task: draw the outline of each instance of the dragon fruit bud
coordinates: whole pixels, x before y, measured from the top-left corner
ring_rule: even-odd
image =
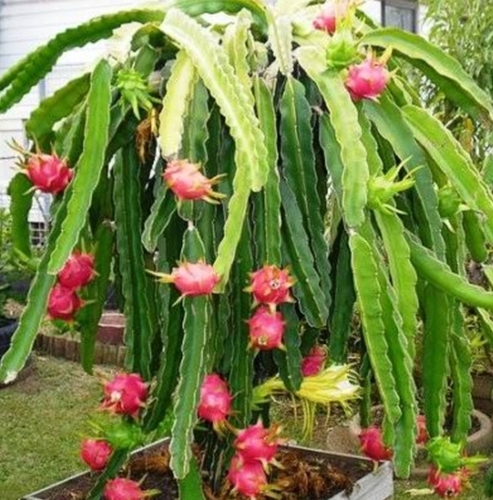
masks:
[[[327,32],[332,35],[336,30],[338,22],[346,16],[348,12],[350,4],[350,0],[327,0],[323,5],[320,12],[313,20],[313,28]]]
[[[427,442],[429,437],[428,434],[426,426],[426,419],[424,415],[418,415],[417,418],[417,431],[416,444],[423,444]]]
[[[117,374],[111,381],[104,383],[104,398],[102,403],[102,407],[116,414],[124,414],[136,417],[141,408],[143,407],[148,394],[148,387],[139,374],[132,373],[130,374]]]
[[[234,455],[231,461],[229,471],[227,476],[229,481],[233,486],[235,491],[253,500],[267,488],[267,477],[261,462],[255,461],[246,462],[238,455]]]
[[[57,283],[50,292],[47,309],[49,316],[53,319],[58,319],[70,322],[73,321],[75,313],[79,310],[82,305],[82,301],[81,300],[73,289],[67,288],[59,283]]]
[[[219,182],[220,176],[209,179],[200,172],[200,165],[188,162],[187,160],[175,160],[169,162],[163,174],[163,177],[168,186],[178,198],[180,200],[202,200],[215,203],[220,199],[225,196],[212,190],[212,186]]]
[[[280,269],[274,265],[265,265],[264,267],[251,274],[251,285],[245,290],[252,293],[256,302],[271,305],[276,305],[285,302],[289,302],[293,301],[290,295],[290,288],[294,283],[293,279],[291,278],[287,269]]]
[[[72,178],[73,172],[64,161],[54,154],[50,155],[41,153],[30,155],[25,165],[24,172],[30,180],[34,187],[46,193],[56,194],[64,190]]]
[[[211,294],[214,288],[220,281],[220,277],[215,271],[213,267],[209,264],[200,261],[195,263],[187,262],[183,262],[177,267],[173,269],[171,274],[165,274],[155,273],[160,277],[160,281],[164,283],[174,283],[177,289],[181,292],[182,296],[193,296]]]
[[[441,473],[435,466],[431,466],[428,478],[428,484],[433,487],[434,492],[442,498],[450,498],[458,496],[462,490],[464,479],[468,479],[460,470],[454,473]]]
[[[304,377],[309,376],[315,375],[319,373],[323,367],[326,360],[327,355],[326,351],[324,347],[320,345],[314,345],[306,357],[304,357],[302,361],[301,372]]]
[[[125,478],[115,478],[107,482],[104,491],[104,496],[105,500],[143,500],[149,493],[142,490],[138,482]]]
[[[218,374],[208,374],[205,377],[200,390],[200,399],[198,407],[198,413],[199,417],[212,423],[217,424],[225,421],[228,416],[231,412],[231,404],[232,398],[227,384]]]
[[[392,450],[386,447],[383,442],[381,431],[379,428],[371,426],[362,430],[359,437],[363,453],[372,460],[377,461],[387,460],[391,458],[393,454]]]
[[[103,440],[91,439],[84,439],[81,445],[80,458],[94,471],[99,471],[105,468],[112,453],[112,449],[108,442]]]
[[[57,276],[59,283],[67,288],[75,290],[80,288],[88,284],[92,280],[95,275],[94,266],[94,256],[88,253],[74,252],[69,258]]]
[[[269,350],[277,348],[283,348],[282,340],[285,328],[285,324],[281,312],[272,312],[266,307],[260,307],[248,321],[250,341],[250,346],[262,350]]]
[[[384,90],[390,79],[390,74],[383,62],[378,60],[374,56],[370,55],[362,62],[350,67],[345,81],[345,85],[349,92],[353,100],[358,101],[362,99],[376,99]]]
[[[273,460],[277,452],[280,441],[278,436],[280,428],[276,426],[269,428],[264,428],[260,421],[257,423],[239,431],[236,439],[234,443],[238,456],[245,462],[255,461],[259,461],[265,466]]]

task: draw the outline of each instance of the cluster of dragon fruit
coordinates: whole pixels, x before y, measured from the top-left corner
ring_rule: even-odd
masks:
[[[275,486],[268,484],[269,468],[279,466],[275,459],[279,446],[283,443],[278,426],[264,427],[261,421],[242,429],[235,429],[229,421],[233,397],[226,382],[219,373],[210,373],[205,376],[201,389],[197,411],[198,417],[211,423],[215,431],[222,435],[233,432],[235,453],[230,462],[226,479],[229,483],[233,494],[237,493],[253,500],[259,495],[275,490]],[[92,471],[99,472],[106,467],[115,449],[129,447],[139,440],[138,418],[148,403],[149,387],[138,374],[117,374],[111,381],[105,382],[102,409],[123,418],[106,430],[105,437],[83,439],[80,456]],[[294,282],[288,271],[268,264],[250,274],[250,283],[246,290],[252,294],[254,311],[247,321],[249,327],[250,347],[259,350],[283,349],[285,321],[277,305],[295,301],[289,291]],[[424,417],[420,416],[417,423],[418,432],[417,445],[427,445],[431,464],[428,480],[435,493],[443,497],[457,496],[467,482],[474,461],[464,456],[462,447],[444,438],[428,439]],[[53,319],[71,322],[84,303],[78,292],[96,276],[93,255],[79,251],[73,253],[57,276],[57,281],[49,297],[48,314]],[[201,172],[200,165],[181,159],[168,162],[162,177],[179,201],[196,200],[216,203],[225,196],[212,189],[219,181],[220,176],[210,179]],[[362,62],[348,65],[345,78],[345,85],[353,100],[376,99],[386,87],[391,77],[386,65],[389,53],[377,59],[371,52]],[[61,193],[68,185],[73,175],[72,168],[54,154],[26,153],[24,171],[35,189],[54,195]],[[183,297],[211,294],[221,278],[210,264],[199,262],[182,262],[168,274],[159,274],[160,282],[174,284]],[[343,20],[354,3],[349,0],[345,2],[326,2],[313,22],[313,27],[333,35],[331,66],[346,67],[347,58],[353,59],[354,46],[336,31],[337,24]],[[155,494],[155,490],[143,490],[140,483],[124,477],[118,477],[107,481],[104,491],[105,500],[141,500]],[[362,430],[360,436],[361,450],[375,462],[392,459],[392,450],[385,446],[380,428],[373,426]],[[303,360],[302,373],[305,377],[316,375],[323,367],[326,360],[326,350],[321,346],[315,346]]]

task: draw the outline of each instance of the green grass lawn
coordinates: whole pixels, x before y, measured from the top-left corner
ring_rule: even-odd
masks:
[[[32,372],[29,376],[13,385],[0,390],[0,500],[16,500],[22,496],[85,469],[78,456],[80,438],[85,434],[87,419],[97,406],[101,391],[98,377],[85,374],[77,363],[46,357],[36,356],[34,362]],[[414,499],[407,490],[427,487],[423,481],[397,481],[395,500]],[[487,500],[482,493],[481,476],[473,479],[471,489],[465,491],[460,498],[464,500]],[[324,437],[324,426],[317,431],[318,439],[314,444],[318,447],[323,447]],[[289,436],[290,432],[286,430],[285,435]],[[427,496],[431,499],[439,497]]]
[[[86,375],[77,364],[52,358],[36,356],[33,361],[32,373],[23,380],[0,390],[0,500],[17,500],[21,495],[31,492],[84,469],[78,457],[79,440],[83,434],[89,414],[97,406],[100,395],[100,384],[97,377]]]

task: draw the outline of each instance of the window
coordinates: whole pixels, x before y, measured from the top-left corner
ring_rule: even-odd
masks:
[[[392,26],[401,28],[408,31],[417,32],[418,2],[411,0],[381,0],[382,18],[382,24],[385,26]]]

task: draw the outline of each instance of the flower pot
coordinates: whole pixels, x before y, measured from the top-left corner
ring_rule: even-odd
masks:
[[[123,314],[117,311],[105,311],[101,317],[98,326],[97,341],[104,344],[117,345],[122,345],[124,336],[125,326],[125,318]]]
[[[493,425],[491,419],[479,410],[475,409],[471,415],[476,421],[478,429],[469,435],[464,450],[467,455],[482,454],[488,454],[493,446]],[[427,477],[429,472],[429,466],[419,466],[419,461],[424,461],[426,457],[426,451],[423,446],[418,446],[417,460],[418,464],[411,472],[411,477],[420,478]],[[359,435],[361,431],[359,415],[355,415],[351,420],[349,424],[349,432],[352,442],[355,446],[359,446]],[[378,405],[371,408],[372,413],[375,413],[382,409],[382,405]]]
[[[477,409],[491,417],[493,416],[493,374],[489,373],[473,374],[473,384],[472,395],[475,407]]]
[[[331,472],[345,486],[339,486],[339,491],[335,491],[327,496],[320,497],[316,500],[386,500],[392,498],[393,492],[393,477],[391,464],[387,462],[382,463],[375,472],[372,461],[362,457],[328,452],[293,446],[284,446],[280,452],[282,464],[282,454],[296,453],[303,460],[311,460],[317,463],[328,463],[331,469],[323,467]],[[82,473],[44,489],[38,491],[25,496],[20,500],[70,500],[74,491],[85,492],[90,488],[92,481],[91,473]],[[162,467],[158,472],[160,483],[153,483],[153,472],[147,468],[140,471],[136,479],[146,476],[143,487],[147,488],[151,487],[170,492],[171,496],[158,495],[154,500],[176,500],[176,487],[169,471],[163,472]],[[167,451],[168,440],[164,440],[143,448],[133,453],[130,468],[134,470],[141,464],[157,464],[155,457],[164,456]],[[296,468],[301,469],[302,463],[297,461]],[[307,496],[303,495],[298,500],[306,500]],[[148,480],[152,482],[152,486],[146,486]],[[347,477],[349,480],[342,481],[340,477]]]

